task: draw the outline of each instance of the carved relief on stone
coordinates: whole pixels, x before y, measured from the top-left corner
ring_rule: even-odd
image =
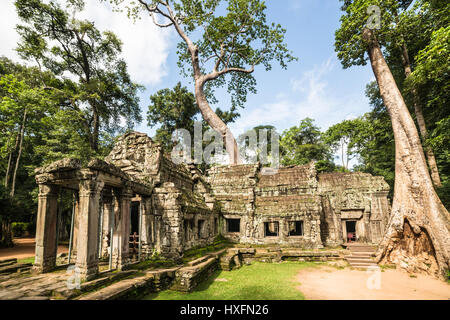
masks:
[[[39,183],[39,196],[42,197],[51,195],[53,196],[57,196],[57,192],[58,192],[57,186],[53,185]]]
[[[365,207],[363,198],[358,194],[352,191],[348,192],[345,192],[343,195],[341,204],[341,208],[349,209],[354,208],[363,208]]]

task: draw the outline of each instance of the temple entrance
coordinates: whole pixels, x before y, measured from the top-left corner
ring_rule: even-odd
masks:
[[[136,201],[131,203],[130,218],[130,230],[129,251],[129,255],[132,260],[137,260],[139,255],[139,251],[140,223],[140,203]]]
[[[139,235],[139,202],[132,202],[131,209],[130,228],[131,226],[130,234],[135,234]]]
[[[354,242],[357,240],[356,229],[356,221],[347,221],[345,222],[346,230],[346,238],[347,242]]]

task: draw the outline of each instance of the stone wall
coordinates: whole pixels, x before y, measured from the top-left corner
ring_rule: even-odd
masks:
[[[255,244],[282,244],[307,248],[319,248],[324,245],[335,246],[347,241],[347,221],[354,221],[357,240],[372,243],[378,243],[386,225],[390,210],[387,195],[389,188],[383,178],[363,173],[335,173],[317,174],[314,164],[281,168],[274,175],[263,175],[259,165],[226,166],[216,167],[207,172],[207,178],[215,198],[221,204],[222,232],[226,237],[237,242]],[[227,225],[231,219],[240,221],[240,232],[229,232]],[[271,228],[278,232],[271,232]]]
[[[343,243],[339,240],[344,238],[346,233],[346,221],[356,221],[356,226],[357,240],[376,244],[380,241],[388,220],[390,212],[390,206],[387,197],[389,191],[389,187],[382,177],[374,177],[368,173],[323,173],[318,176],[318,192],[322,195],[322,199],[324,210],[322,216],[324,228],[322,228],[322,238],[326,238],[327,244],[334,244]]]
[[[274,174],[263,174],[260,164],[214,167],[204,174],[195,165],[175,164],[163,151],[161,146],[142,133],[132,132],[118,138],[114,148],[104,161],[93,159],[85,168],[75,159],[65,159],[36,170],[36,180],[39,185],[39,208],[37,234],[37,267],[44,271],[51,270],[54,266],[55,256],[53,231],[56,225],[57,194],[61,188],[76,190],[74,240],[74,248],[79,266],[89,275],[97,272],[98,254],[105,258],[109,255],[111,242],[113,247],[113,265],[120,267],[129,262],[129,233],[133,225],[136,231],[136,220],[131,224],[132,215],[139,214],[141,249],[141,260],[157,254],[176,260],[180,259],[186,250],[210,244],[220,234],[233,241],[250,244],[273,244],[304,248],[317,248],[338,245],[346,241],[353,225],[357,240],[370,243],[377,243],[381,240],[390,212],[387,196],[389,188],[383,178],[363,173],[331,173],[317,174],[314,164],[281,168]]]
[[[160,145],[152,141],[146,134],[132,132],[118,138],[112,151],[105,160],[119,167],[129,175],[151,182],[154,188],[150,203],[145,206],[144,215],[145,229],[143,251],[146,256],[156,252],[170,258],[179,259],[185,250],[198,246],[204,246],[211,243],[218,234],[218,212],[214,205],[215,200],[208,196],[208,188],[204,187],[200,172],[191,166],[183,164],[178,165],[172,162],[168,155],[164,153]]]

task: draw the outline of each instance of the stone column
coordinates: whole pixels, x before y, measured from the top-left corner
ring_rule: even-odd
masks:
[[[130,208],[132,195],[132,191],[128,188],[124,188],[116,197],[114,209],[115,221],[115,226],[113,234],[113,268],[120,270],[128,263],[129,259],[129,250]]]
[[[152,253],[153,241],[153,236],[154,230],[153,225],[153,217],[151,207],[151,198],[147,197],[143,197],[140,203],[140,208],[142,216],[141,222],[142,222],[140,233],[142,252],[141,251],[142,258],[149,259]]]
[[[59,188],[54,185],[39,184],[38,209],[36,232],[35,262],[33,269],[38,272],[48,272],[55,268],[56,264],[56,254],[57,250],[56,245],[56,234],[58,195]]]
[[[76,261],[77,251],[78,230],[79,220],[79,211],[80,205],[79,196],[79,192],[76,192],[75,197],[74,219],[73,231],[72,248],[71,261]]]
[[[79,269],[80,275],[82,279],[91,280],[98,272],[98,251],[99,229],[99,204],[100,194],[104,183],[101,181],[97,181],[95,177],[91,176],[80,181],[79,200],[79,220],[77,240],[77,254],[76,265]]]
[[[109,256],[109,246],[112,240],[112,235],[110,235],[111,230],[112,218],[114,212],[113,197],[110,191],[104,192],[103,197],[103,221],[102,225],[103,229],[102,236],[102,251],[101,255],[104,257]]]

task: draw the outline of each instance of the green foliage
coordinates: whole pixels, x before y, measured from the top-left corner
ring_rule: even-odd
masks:
[[[13,222],[11,225],[14,237],[20,237],[26,235],[27,233],[30,234],[34,233],[35,224],[27,222]]]
[[[335,48],[344,68],[354,65],[365,65],[367,60],[367,47],[360,36],[369,18],[367,11],[369,5],[378,5],[381,13],[381,29],[373,30],[382,48],[385,58],[410,111],[414,115],[414,98],[421,105],[428,133],[427,139],[424,139],[423,144],[432,148],[436,158],[443,186],[438,192],[445,206],[450,206],[446,194],[449,176],[449,161],[448,124],[450,116],[449,101],[449,39],[450,5],[447,1],[425,0],[412,1],[344,0],[343,10],[344,14],[341,19],[341,26],[336,32]],[[356,169],[384,176],[387,182],[393,187],[395,167],[395,154],[392,129],[389,124],[390,120],[380,96],[376,83],[370,83],[366,93],[374,110],[363,117],[368,121],[367,128],[360,136],[367,140],[367,145],[361,144],[356,151],[362,160]],[[410,65],[412,73],[407,79],[405,68]]]
[[[449,106],[450,102],[450,63],[448,58],[450,54],[450,25],[445,28],[441,28],[432,33],[430,43],[422,50],[418,54],[416,58],[416,66],[414,71],[406,82],[406,86],[418,88],[427,114],[427,121],[429,132],[426,144],[430,146],[433,150],[438,164],[439,171],[443,185],[443,189],[439,192],[442,196],[441,199],[448,209],[450,206],[450,202],[446,193],[446,185],[450,184],[450,110]]]
[[[152,127],[160,125],[156,132],[155,140],[162,144],[165,149],[170,152],[173,148],[172,135],[177,129],[185,129],[189,131],[192,138],[194,134],[194,123],[196,115],[198,115],[199,110],[195,100],[195,96],[185,87],[182,87],[180,82],[172,89],[163,89],[150,96],[151,104],[149,107],[147,114],[148,125]]]
[[[361,135],[366,129],[367,123],[359,119],[352,120],[345,120],[341,122],[330,127],[324,134],[324,142],[332,148],[333,152],[342,151],[340,156],[342,163],[344,169],[347,170],[349,162],[356,154],[357,144],[363,144],[364,142],[359,139]]]
[[[252,74],[255,67],[261,64],[268,72],[272,67],[272,62],[277,61],[282,68],[286,68],[287,63],[296,60],[288,49],[284,41],[285,31],[279,24],[268,23],[266,17],[266,6],[264,2],[259,0],[182,0],[167,2],[152,0],[142,0],[138,1],[126,1],[128,16],[137,19],[143,12],[146,16],[150,12],[153,16],[155,23],[161,27],[174,27],[181,38],[177,51],[179,68],[185,77],[192,77],[195,73],[209,76],[206,82],[206,90],[211,103],[217,102],[213,96],[214,88],[226,87],[231,96],[231,112],[235,111],[237,106],[243,106],[249,93],[256,93],[256,80]],[[195,46],[199,59],[194,62],[188,48],[189,44]],[[109,2],[116,4],[119,11],[124,0],[109,0]]]
[[[383,176],[391,188],[390,191],[392,197],[394,184],[395,162],[395,150],[394,137],[389,116],[384,106],[376,83],[374,82],[367,85],[366,94],[372,107],[372,111],[356,119],[349,121],[342,121],[343,131],[348,139],[348,147],[351,155],[357,157],[358,161],[357,165],[353,167],[353,171],[358,171],[370,173],[377,176]],[[341,128],[341,124],[336,124],[331,131]],[[335,135],[339,138],[339,129]]]
[[[109,31],[101,32],[95,27],[93,22],[75,19],[56,2],[51,1],[47,4],[39,0],[19,0],[15,2],[19,18],[25,23],[16,27],[21,38],[17,50],[22,58],[35,61],[42,67],[52,72],[66,83],[59,93],[65,98],[62,105],[72,120],[72,127],[79,132],[81,137],[87,138],[93,151],[98,154],[100,129],[110,134],[124,129],[117,120],[121,117],[126,120],[126,128],[132,127],[133,123],[141,120],[137,93],[142,87],[132,82],[127,71],[127,66],[124,60],[119,57],[121,52],[122,44],[115,34]],[[84,4],[82,0],[75,1],[67,1],[67,5],[76,12],[81,10]],[[75,82],[67,79],[67,75],[71,75],[79,81]]]
[[[259,125],[248,131],[242,134],[238,138],[238,144],[240,149],[244,151],[244,154],[241,154],[242,159],[247,163],[251,163],[252,160],[261,161],[261,154],[264,149],[267,153],[267,158],[270,163],[272,152],[272,133],[277,130],[274,126],[270,125]],[[256,137],[256,146],[252,149],[250,146],[250,137]],[[264,136],[267,138],[264,142],[262,138]],[[253,135],[256,134],[256,136]]]
[[[401,8],[398,0],[342,0],[344,4],[342,8],[344,12],[340,19],[341,25],[335,34],[335,49],[344,68],[347,68],[354,65],[365,65],[368,59],[367,52],[367,46],[362,37],[362,31],[367,27],[369,23],[374,21],[373,18],[374,11],[370,10],[369,6],[378,6],[380,15],[380,30],[373,30],[379,42],[383,45],[387,42],[392,41],[399,41],[399,36],[394,30],[395,26],[394,22],[396,21]]]
[[[313,161],[321,161],[318,167],[319,169],[323,168],[326,170],[333,168],[332,160],[332,156],[330,148],[323,140],[322,134],[317,126],[314,125],[314,120],[309,118],[301,120],[300,124],[284,131],[280,139],[280,148],[281,164],[286,166],[293,165],[305,165]]]

